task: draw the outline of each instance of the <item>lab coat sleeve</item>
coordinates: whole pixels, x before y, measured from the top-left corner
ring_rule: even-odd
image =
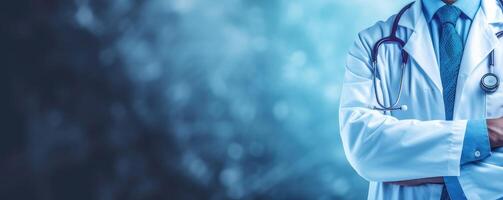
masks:
[[[458,176],[460,172],[460,161],[467,120],[446,121],[442,120],[423,121],[417,120],[400,120],[392,116],[386,115],[369,107],[376,104],[371,77],[370,54],[370,44],[360,36],[349,52],[340,102],[340,111],[339,116],[341,137],[345,153],[350,163],[360,176],[370,181],[377,181],[381,182],[407,180],[430,177],[449,176]]]
[[[481,120],[469,120],[467,125],[467,129],[465,135],[462,152],[461,159],[461,165],[473,162],[482,160],[490,156],[491,152],[490,144],[488,136],[488,130],[485,119]],[[457,176],[448,176],[444,178],[444,182],[449,194],[452,199],[466,199],[466,196],[463,191]]]

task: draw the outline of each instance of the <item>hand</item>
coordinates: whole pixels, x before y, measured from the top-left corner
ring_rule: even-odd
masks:
[[[400,181],[390,182],[386,182],[386,183],[399,185],[404,186],[415,186],[427,184],[443,184],[444,182],[444,181],[443,177],[430,177],[432,178],[427,178],[410,180]]]
[[[492,148],[496,148],[501,147],[503,146],[503,118],[499,118],[497,119],[489,119],[487,120],[487,124],[489,135],[490,144]]]

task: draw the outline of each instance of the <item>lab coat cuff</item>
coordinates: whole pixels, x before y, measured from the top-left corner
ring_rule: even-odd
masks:
[[[450,159],[450,160],[447,167],[448,172],[448,176],[459,176],[460,174],[460,169],[461,157],[463,146],[463,142],[466,130],[467,124],[467,120],[456,120],[451,122],[453,123],[452,127],[452,134],[450,138],[449,139],[449,148],[448,152],[447,152]]]
[[[470,162],[481,160],[488,157],[491,153],[491,149],[488,134],[488,130],[486,120],[471,120],[468,121],[465,135],[461,157],[461,164],[464,164]]]
[[[455,200],[465,200],[467,199],[464,193],[459,181],[457,177],[453,176],[446,176],[448,177],[444,177],[444,180],[445,186],[449,195],[450,199]]]

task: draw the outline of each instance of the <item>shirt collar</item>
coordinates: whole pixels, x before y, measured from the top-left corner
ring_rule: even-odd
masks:
[[[465,16],[472,20],[475,16],[480,6],[481,2],[481,0],[457,0],[453,5],[459,8]],[[438,9],[445,5],[447,5],[441,0],[422,0],[423,8],[427,21],[430,22],[431,20],[434,16]]]

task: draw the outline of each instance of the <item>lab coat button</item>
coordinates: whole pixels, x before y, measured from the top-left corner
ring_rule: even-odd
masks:
[[[477,158],[481,156],[480,150],[479,152],[478,150],[474,152],[475,157],[477,157]]]

